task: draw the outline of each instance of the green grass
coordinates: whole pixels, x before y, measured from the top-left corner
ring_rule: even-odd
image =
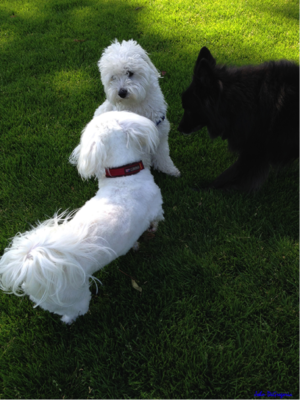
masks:
[[[128,252],[96,275],[104,284],[92,299],[89,312],[70,326],[62,325],[58,316],[33,307],[28,298],[0,294],[0,398],[253,398],[255,391],[292,393],[292,398],[299,398],[299,285],[299,202],[298,169],[296,165],[278,174],[273,173],[260,192],[252,196],[234,192],[192,191],[191,186],[212,180],[235,160],[221,140],[211,142],[205,130],[189,137],[181,136],[176,129],[182,114],[180,94],[190,81],[194,63],[200,48],[207,45],[220,63],[240,65],[285,57],[298,62],[298,2],[294,0],[217,0],[195,1],[171,0],[1,0],[0,9],[0,255],[16,232],[30,229],[30,225],[51,215],[58,209],[77,208],[95,194],[97,181],[83,182],[67,159],[78,142],[82,129],[92,117],[95,109],[105,99],[96,64],[103,49],[114,39],[135,39],[147,50],[158,69],[166,72],[161,86],[169,106],[171,157],[183,174],[179,180],[154,171],[155,180],[161,189],[164,200],[165,222],[161,224],[154,239],[144,238],[139,253]],[[143,290],[142,294],[132,288],[130,279],[118,269],[136,278]]]

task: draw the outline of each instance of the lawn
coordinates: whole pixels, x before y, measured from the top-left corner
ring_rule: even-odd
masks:
[[[135,39],[148,51],[153,62],[165,76],[159,81],[169,107],[171,157],[183,176],[178,179],[153,171],[155,180],[161,189],[164,201],[165,220],[154,237],[146,234],[137,253],[129,252],[95,275],[103,282],[97,294],[94,286],[89,312],[70,326],[62,324],[59,317],[34,306],[29,299],[0,293],[0,398],[253,398],[256,392],[290,393],[296,400],[299,396],[299,169],[297,163],[279,173],[273,172],[261,191],[254,195],[232,192],[192,190],[194,186],[211,181],[234,161],[235,156],[227,151],[227,144],[221,140],[211,141],[205,129],[188,137],[182,135],[176,130],[182,114],[180,94],[190,82],[194,64],[201,46],[207,46],[220,63],[241,65],[285,58],[298,62],[299,3],[295,0],[146,0],[1,0],[0,8],[0,255],[15,234],[27,230],[38,220],[42,221],[59,209],[79,208],[96,193],[96,180],[82,181],[74,167],[68,163],[68,157],[79,141],[81,132],[105,97],[97,66],[102,51],[114,39]],[[137,280],[142,292],[134,290],[129,275]]]

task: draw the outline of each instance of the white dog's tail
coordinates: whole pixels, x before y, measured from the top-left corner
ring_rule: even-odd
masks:
[[[60,305],[66,305],[60,297],[66,287],[70,285],[76,289],[87,283],[89,278],[96,279],[87,272],[87,266],[97,263],[96,259],[101,253],[106,255],[106,259],[112,255],[112,250],[104,246],[100,246],[91,240],[90,226],[73,229],[69,221],[74,214],[65,212],[59,215],[55,214],[53,218],[41,223],[30,231],[16,235],[0,260],[0,289],[22,297],[25,293],[32,296],[37,302],[36,306],[40,304],[46,299]]]

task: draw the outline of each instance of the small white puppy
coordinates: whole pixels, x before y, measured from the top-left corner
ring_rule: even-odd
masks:
[[[93,273],[102,268],[114,259],[127,253],[134,245],[143,232],[152,225],[153,230],[157,229],[158,222],[164,219],[163,214],[161,193],[150,172],[150,155],[156,148],[159,142],[158,132],[154,124],[147,118],[128,112],[109,112],[93,119],[84,129],[81,137],[80,146],[71,154],[71,162],[76,163],[80,175],[85,179],[95,176],[99,181],[99,189],[95,196],[80,209],[66,216],[67,212],[41,223],[30,231],[16,235],[0,260],[0,289],[19,295],[28,294],[32,301],[44,309],[62,315],[62,322],[70,323],[88,311],[91,294],[89,288]]]
[[[170,128],[170,124],[167,118],[167,105],[159,85],[158,78],[160,78],[160,74],[151,61],[145,50],[133,40],[118,42],[116,39],[110,46],[105,49],[98,63],[102,82],[107,99],[95,112],[94,117],[106,112],[114,110],[119,111],[131,111],[148,118],[156,124],[160,135],[160,141],[156,151],[152,156],[152,164],[154,168],[170,175],[178,177],[180,173],[173,163],[170,157],[169,152],[168,136]]]

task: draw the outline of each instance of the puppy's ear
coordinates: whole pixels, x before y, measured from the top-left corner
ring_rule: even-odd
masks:
[[[216,65],[216,61],[213,57],[208,48],[204,46],[205,47],[202,47],[200,51],[196,62],[195,69],[200,63],[202,59],[203,59],[207,60],[209,64],[213,67]]]
[[[194,75],[194,79],[196,84],[199,84],[204,87],[211,87],[215,83],[216,79],[214,71],[210,64],[206,59],[202,59],[199,64],[195,69]]]
[[[158,131],[154,123],[150,120],[136,115],[137,121],[131,120],[133,119],[127,120],[119,121],[119,124],[126,133],[128,138],[128,142],[134,145],[139,151],[149,153],[153,153],[155,152],[160,140]]]
[[[150,59],[147,53],[143,50],[141,53],[141,57],[149,66],[153,71],[158,78],[162,77],[161,76],[160,73],[154,65]]]
[[[105,173],[104,163],[106,158],[106,154],[105,147],[102,142],[98,133],[98,128],[93,119],[85,128],[82,133],[80,144],[74,150],[71,155],[69,159],[71,163],[76,165],[79,173],[83,179],[87,179],[93,177],[101,178]]]

